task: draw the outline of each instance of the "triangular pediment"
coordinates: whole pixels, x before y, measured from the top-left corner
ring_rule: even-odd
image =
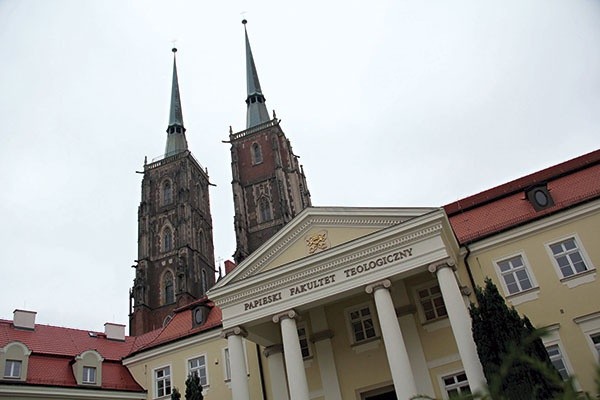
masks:
[[[301,259],[314,256],[350,242],[355,241],[379,231],[405,222],[434,210],[433,208],[395,208],[311,207],[304,210],[295,218],[247,258],[213,288],[214,290],[233,282],[241,281],[260,274],[280,268]]]

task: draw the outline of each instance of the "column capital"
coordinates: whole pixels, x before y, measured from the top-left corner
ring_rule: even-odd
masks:
[[[238,335],[243,337],[247,337],[247,332],[244,328],[240,326],[235,326],[237,327],[230,328],[222,331],[220,335],[221,338],[225,338],[225,339],[232,335]]]
[[[274,354],[283,353],[283,345],[281,344],[277,344],[275,345],[269,346],[264,349],[263,352],[264,356],[267,358]]]
[[[452,269],[454,272],[456,269],[456,265],[455,261],[451,258],[448,258],[448,259],[432,263],[428,266],[428,269],[430,273],[436,274],[440,269],[448,267]]]
[[[272,317],[272,321],[275,323],[279,323],[282,320],[287,318],[288,319],[299,319],[299,315],[295,310],[291,309],[290,310],[277,314]]]
[[[384,280],[373,283],[366,286],[365,289],[366,293],[371,294],[375,292],[376,290],[381,289],[389,289],[391,286],[391,281],[388,279],[384,279]]]

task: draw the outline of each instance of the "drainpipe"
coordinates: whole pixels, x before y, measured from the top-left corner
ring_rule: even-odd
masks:
[[[464,247],[467,251],[463,260],[468,274],[469,279],[473,289],[474,290],[476,289],[476,285],[474,280],[470,266],[468,262],[468,257],[470,256],[471,252],[470,248],[465,243]]]

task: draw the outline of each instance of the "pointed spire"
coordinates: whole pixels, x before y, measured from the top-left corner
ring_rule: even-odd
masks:
[[[265,103],[265,98],[262,92],[248,37],[246,26],[247,21],[245,18],[242,22],[244,26],[245,33],[246,55],[247,92],[247,97],[246,101],[247,107],[247,129],[270,120],[268,112]]]
[[[173,155],[183,151],[187,150],[187,143],[185,135],[185,129],[183,123],[182,109],[181,104],[175,55],[178,49],[174,48],[172,50],[174,56],[171,100],[169,124],[167,130],[168,136],[165,151],[165,157]]]

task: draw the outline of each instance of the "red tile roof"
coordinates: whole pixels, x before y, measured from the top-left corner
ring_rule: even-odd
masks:
[[[36,324],[34,330],[30,330],[14,328],[10,320],[0,320],[0,348],[11,342],[17,341],[26,345],[31,352],[29,358],[26,384],[71,387],[77,386],[71,364],[75,357],[88,350],[96,350],[104,359],[102,366],[102,389],[129,391],[144,391],[142,387],[136,383],[126,367],[122,366],[121,359],[131,352],[136,339],[132,337],[126,337],[125,341],[108,340],[103,332],[93,332],[82,330],[38,324]]]
[[[203,298],[190,304],[175,310],[174,316],[165,327],[148,333],[144,345],[139,345],[129,354],[131,355],[188,337],[222,326],[222,316],[221,309],[215,306],[213,302]],[[192,322],[193,318],[192,313],[194,308],[199,305],[204,305],[210,308],[206,321],[201,325],[194,327]]]
[[[449,219],[459,243],[466,244],[561,211],[585,202],[600,198],[600,149],[590,153],[529,175],[444,206]],[[546,184],[555,204],[549,208],[536,212],[532,205],[527,199],[525,193],[526,189],[539,184]]]

